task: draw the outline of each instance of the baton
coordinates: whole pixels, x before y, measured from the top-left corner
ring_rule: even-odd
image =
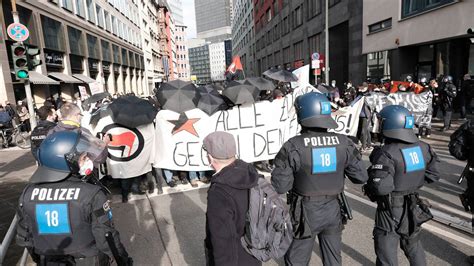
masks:
[[[109,232],[108,231],[105,235],[106,240],[112,253],[115,260],[118,266],[125,266],[127,265],[126,261],[123,261],[123,259],[119,254],[118,250],[115,244],[112,234]]]
[[[467,163],[457,182],[457,184],[461,184],[469,171],[470,171],[469,163]]]
[[[345,194],[344,191],[339,194],[341,202],[342,202],[343,207],[345,210],[348,219],[351,220],[353,219],[352,212],[352,211],[348,202]]]

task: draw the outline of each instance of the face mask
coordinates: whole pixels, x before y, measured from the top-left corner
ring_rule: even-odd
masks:
[[[83,176],[87,176],[91,174],[93,170],[94,166],[92,161],[90,159],[86,159],[85,161],[80,168],[79,173],[79,174]]]
[[[336,83],[331,83],[331,84],[334,88],[336,85]]]

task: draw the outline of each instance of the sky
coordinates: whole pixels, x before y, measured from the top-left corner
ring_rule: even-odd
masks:
[[[185,26],[187,26],[187,39],[195,38],[196,36],[196,22],[195,15],[194,0],[182,0],[183,14],[183,18]]]

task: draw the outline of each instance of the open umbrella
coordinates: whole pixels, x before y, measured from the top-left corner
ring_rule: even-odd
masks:
[[[157,96],[158,100],[161,105],[162,109],[170,110],[181,113],[195,108],[198,100],[198,94],[195,86],[191,82],[187,82],[180,80],[175,80],[163,84],[158,91]]]
[[[283,69],[269,74],[267,76],[272,79],[283,82],[294,82],[298,81],[298,77],[291,72]]]
[[[112,96],[107,92],[101,92],[103,93],[98,93],[91,96],[83,102],[85,103],[83,104],[89,104],[97,102],[110,96]]]
[[[135,128],[141,125],[152,123],[155,118],[158,111],[151,103],[146,100],[139,98],[135,96],[125,96],[117,99],[107,106],[110,110],[112,119],[115,123],[132,128]]]
[[[233,80],[231,81],[226,83],[226,88],[228,87],[237,86],[242,84],[246,81],[242,80]]]
[[[326,85],[319,84],[316,89],[321,93],[325,94],[329,93],[328,86]]]
[[[94,126],[95,126],[98,124],[99,120],[105,117],[113,115],[109,107],[108,108],[109,104],[107,104],[98,109],[94,112],[91,114],[90,123],[91,124]]]
[[[271,68],[262,73],[262,75],[267,76],[271,75],[271,74],[276,72],[277,71],[279,70],[276,68]]]
[[[214,85],[208,85],[202,86],[197,88],[199,95],[199,100],[197,104],[197,107],[209,115],[213,114],[219,110],[224,110],[228,108],[228,107],[224,100],[217,90],[218,86]]]
[[[251,85],[252,85],[258,88],[259,90],[264,91],[270,90],[271,91],[275,89],[276,88],[274,83],[271,81],[267,79],[260,77],[249,77],[251,78],[246,78],[244,84]]]
[[[241,85],[234,86],[226,88],[223,92],[223,95],[229,99],[235,105],[247,103],[254,103],[258,97],[259,95],[259,90],[254,86],[241,84]]]

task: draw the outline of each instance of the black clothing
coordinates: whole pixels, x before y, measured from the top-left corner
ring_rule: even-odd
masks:
[[[106,194],[99,186],[84,182],[75,177],[71,177],[63,182],[36,184],[29,184],[24,190],[20,198],[18,211],[19,219],[19,225],[17,231],[17,244],[28,249],[34,258],[41,256],[58,256],[62,257],[71,256],[75,258],[95,257],[103,253],[112,258],[112,253],[105,238],[107,231],[112,234],[116,246],[121,256],[127,259],[128,255],[120,241],[119,234],[114,228],[112,220],[112,214]]]
[[[461,89],[461,95],[460,99],[461,109],[461,118],[465,118],[466,117],[466,113],[472,114],[471,102],[474,95],[474,81],[469,79],[470,80],[465,80],[462,82]]]
[[[341,243],[342,221],[337,195],[343,191],[345,175],[354,183],[363,183],[367,181],[368,177],[359,152],[351,140],[346,136],[338,134],[308,129],[303,129],[301,135],[293,137],[285,143],[275,158],[275,168],[272,173],[271,181],[277,192],[282,194],[291,190],[298,195],[303,197],[302,205],[307,224],[311,230],[311,237],[304,239],[294,239],[284,261],[289,265],[307,265],[310,260],[315,237],[319,238],[322,257],[325,265],[341,264]],[[295,212],[290,210],[293,220],[298,221],[300,217],[295,217]]]
[[[49,130],[56,126],[56,123],[48,121],[49,120],[41,120],[31,133],[31,151],[36,160],[37,160],[37,156],[36,152],[39,147],[45,138],[47,137]]]
[[[249,189],[257,185],[259,176],[256,170],[252,165],[240,160],[236,161],[222,169],[211,178],[211,185],[208,191],[206,222],[206,238],[205,242],[209,257],[209,265],[261,265],[261,262],[245,251],[241,244],[240,238],[244,235],[246,216],[249,205]]]
[[[457,94],[457,90],[455,86],[451,83],[445,83],[441,89],[439,93],[441,104],[441,109],[443,113],[444,119],[444,128],[447,129],[449,128],[451,124],[451,120],[453,109],[453,103],[455,98]]]
[[[387,139],[385,145],[376,148],[369,157],[372,165],[369,169],[369,180],[364,189],[372,200],[376,200],[378,205],[375,218],[374,239],[375,250],[377,257],[376,265],[397,265],[397,243],[401,238],[401,246],[409,260],[411,265],[425,265],[426,261],[423,249],[419,240],[419,233],[421,229],[419,226],[407,234],[401,232],[401,223],[408,219],[404,213],[408,212],[406,199],[413,196],[416,191],[423,186],[425,182],[430,183],[439,180],[440,176],[437,167],[439,161],[433,149],[427,144],[421,141],[413,144],[398,142]]]

